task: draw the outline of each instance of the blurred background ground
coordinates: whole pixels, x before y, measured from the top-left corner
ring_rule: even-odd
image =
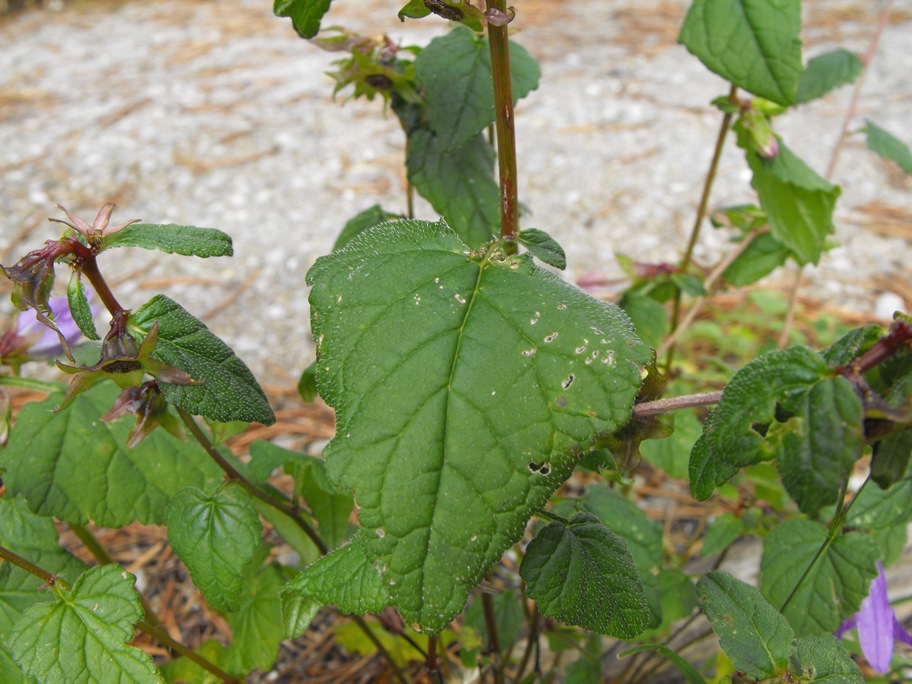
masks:
[[[0,263],[7,264],[58,233],[46,220],[58,202],[88,221],[107,200],[119,204],[114,219],[217,227],[235,238],[235,258],[205,261],[134,250],[109,253],[102,264],[120,300],[135,309],[160,290],[180,302],[230,344],[262,380],[279,410],[277,426],[247,433],[232,444],[239,454],[256,437],[279,439],[290,447],[317,451],[332,434],[332,413],[323,406],[296,402],[292,385],[313,357],[303,274],[317,257],[328,252],[347,218],[378,202],[390,211],[404,211],[403,136],[394,117],[383,117],[379,103],[333,102],[328,71],[334,58],[295,36],[288,20],[273,18],[269,0],[18,0],[30,9],[0,15]],[[688,3],[684,0],[520,0],[515,38],[542,62],[542,86],[518,107],[520,197],[531,213],[523,223],[550,231],[568,252],[567,279],[624,280],[615,253],[650,262],[675,261],[683,250],[720,118],[707,103],[728,88],[675,42]],[[834,174],[844,191],[836,214],[838,247],[807,273],[799,332],[818,347],[834,341],[837,327],[884,320],[896,308],[911,307],[912,181],[867,151],[860,136],[849,139]],[[168,630],[193,645],[229,633],[224,621],[199,599],[160,527],[138,526],[98,532],[116,559],[149,582],[148,592]],[[912,113],[912,0],[898,0],[867,79],[853,131],[868,117],[910,143]],[[339,649],[331,628],[339,619],[326,612],[302,640],[285,645],[278,665],[263,681],[354,682],[389,681],[381,662]],[[837,46],[863,52],[873,33],[880,4],[863,0],[805,1],[806,58]],[[826,167],[852,93],[848,87],[781,119],[784,140],[821,173]],[[638,484],[646,511],[683,545],[714,511],[693,506],[684,486],[645,466]],[[326,22],[422,44],[446,30],[440,21],[399,22],[388,0],[338,0]],[[778,311],[741,295],[724,295],[713,314],[762,321],[733,334],[730,327],[691,343],[693,354],[723,365],[740,333],[751,345],[775,339]],[[752,200],[744,158],[730,145],[723,159],[711,205],[723,206]],[[707,265],[722,254],[728,236],[706,227],[696,257]],[[786,272],[765,285],[776,290],[792,279]],[[436,218],[427,206],[419,206],[420,218]],[[911,587],[909,562],[900,581]],[[164,650],[149,640],[149,651],[163,656]]]

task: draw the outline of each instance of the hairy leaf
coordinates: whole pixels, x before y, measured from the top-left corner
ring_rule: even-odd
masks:
[[[837,88],[855,81],[861,73],[863,68],[863,62],[856,54],[844,49],[836,49],[813,58],[808,63],[801,77],[795,98],[795,104],[802,104],[824,96],[829,92]]]
[[[289,583],[289,587],[302,596],[314,599],[322,605],[336,605],[341,612],[363,615],[367,612],[380,613],[390,602],[389,594],[378,569],[365,555],[362,545],[357,539],[350,544],[331,552],[312,565],[305,569]]]
[[[880,156],[895,163],[908,174],[912,174],[912,152],[907,144],[869,120],[866,123],[867,144],[870,149]]]
[[[776,457],[784,485],[804,513],[815,514],[822,507],[836,502],[842,487],[847,481],[865,446],[863,426],[864,410],[861,401],[851,384],[843,377],[824,378],[806,393],[794,398],[794,402],[783,402],[783,409],[793,414],[787,421],[771,428],[766,438],[777,447]]]
[[[505,256],[497,243],[474,254],[442,223],[403,221],[382,225],[362,235],[343,250],[319,259],[310,272],[312,325],[319,349],[318,380],[321,394],[337,411],[337,435],[325,451],[328,475],[336,484],[354,492],[364,533],[362,541],[367,557],[378,564],[404,617],[430,632],[441,630],[463,609],[467,595],[487,569],[521,534],[533,510],[543,505],[598,433],[612,432],[628,421],[640,381],[640,369],[653,355],[636,337],[620,309],[595,300],[534,265],[530,256]]]
[[[148,655],[137,648],[125,645],[134,635],[133,625],[143,614],[139,598],[133,588],[135,578],[116,565],[104,565],[90,570],[80,577],[70,592],[59,591],[56,602],[37,604],[28,609],[14,627],[9,643],[14,658],[26,674],[44,682],[93,682],[118,684],[163,682]]]
[[[564,250],[551,236],[544,231],[533,228],[519,231],[517,241],[542,262],[559,269],[564,270],[567,264]]]
[[[581,626],[588,630],[621,638],[633,638],[647,627],[649,614],[642,582],[624,541],[590,513],[576,514],[568,523],[556,521],[543,528],[529,545],[520,568],[520,574],[526,585],[526,596],[537,601],[540,611],[565,623]]]
[[[486,39],[477,37],[470,29],[459,27],[431,41],[421,52],[415,60],[416,75],[425,88],[428,105],[427,113],[430,125],[437,137],[437,143],[442,151],[449,151],[466,143],[494,122],[494,90],[492,77],[490,52]],[[514,102],[524,97],[538,86],[540,71],[538,64],[521,45],[510,42],[510,64]]]
[[[86,338],[92,340],[100,340],[92,319],[92,312],[86,294],[85,288],[81,280],[81,272],[73,269],[67,288],[67,295],[68,305],[72,316],[79,329]]]
[[[348,221],[333,246],[333,251],[342,248],[355,237],[362,232],[374,226],[389,220],[400,218],[398,215],[385,211],[379,204],[376,204],[359,213]]]
[[[273,12],[277,16],[291,18],[294,29],[303,38],[313,38],[319,31],[322,18],[329,9],[332,0],[274,0]]]
[[[816,562],[783,612],[798,636],[802,636],[835,631],[843,621],[858,610],[877,571],[875,563],[879,555],[878,545],[866,534],[853,532],[837,536]],[[800,519],[792,519],[779,524],[765,541],[761,567],[761,592],[776,609],[782,606],[827,538],[827,530],[816,522]]]
[[[801,0],[694,0],[680,32],[679,40],[710,69],[737,86],[762,97],[785,106],[792,104],[803,71],[801,53]]]
[[[148,524],[162,524],[168,501],[175,492],[186,486],[206,488],[219,480],[222,472],[198,446],[179,440],[162,430],[155,431],[130,450],[125,445],[133,421],[130,417],[104,423],[100,419],[120,393],[114,385],[105,383],[77,396],[67,408],[58,413],[52,412],[63,398],[62,394],[51,395],[46,401],[27,404],[20,413],[7,449],[0,451],[0,459],[9,493],[23,496],[35,512],[79,524],[92,520],[101,526],[118,527],[136,520]]]
[[[758,193],[761,205],[768,215],[772,236],[780,243],[790,249],[800,264],[817,263],[824,248],[827,236],[834,231],[832,217],[836,202],[841,192],[840,187],[831,184],[817,174],[789,149],[783,142],[779,141],[778,155],[770,159],[761,158],[758,154],[748,151],[746,157],[753,174],[752,185]]]
[[[220,611],[231,612],[238,608],[244,579],[260,543],[262,528],[258,514],[247,492],[239,486],[229,486],[210,495],[195,487],[184,488],[172,498],[166,517],[169,543],[190,571],[193,582],[210,605]]]
[[[270,671],[278,656],[279,644],[286,639],[282,613],[280,594],[284,580],[281,570],[272,564],[261,568],[244,582],[244,593],[238,610],[226,616],[232,630],[232,639],[226,659],[226,666],[230,672],[247,673],[255,669]]]
[[[484,15],[482,11],[467,0],[410,0],[399,12],[399,18],[403,21],[407,18],[424,18],[432,13],[450,21],[461,23],[473,32],[482,32]]]
[[[863,684],[865,679],[860,669],[841,643],[831,634],[825,633],[801,637],[796,640],[794,653],[792,659],[792,670],[801,677],[800,681],[807,684]]]
[[[406,162],[409,179],[418,191],[447,222],[466,244],[476,247],[499,233],[500,210],[498,185],[493,177],[494,152],[482,136],[477,135],[455,149],[445,151],[437,136],[427,129],[417,131],[410,137]]]
[[[308,596],[302,596],[287,585],[280,593],[282,619],[286,639],[296,639],[301,637],[324,604],[320,601]]]
[[[217,229],[169,224],[131,224],[123,229],[104,238],[102,245],[104,249],[119,247],[136,247],[187,256],[195,256],[203,258],[233,255],[233,244],[229,235]]]
[[[757,679],[770,678],[783,672],[787,666],[794,633],[787,620],[762,597],[759,590],[723,572],[711,572],[702,577],[697,584],[697,594],[703,609],[720,640],[722,648],[731,659],[736,668]]]
[[[746,364],[725,387],[721,400],[705,423],[703,433],[692,449],[689,469],[692,495],[700,501],[707,499],[715,488],[728,481],[741,468],[773,458],[776,454],[775,446],[755,429],[756,425],[773,421],[777,403],[797,393],[805,393],[828,372],[824,361],[818,354],[804,347],[794,347],[789,349],[771,352]]]
[[[791,254],[790,250],[769,233],[764,233],[754,238],[751,242],[723,272],[723,276],[726,281],[737,287],[743,287],[757,282],[783,264]]]
[[[163,382],[159,383],[167,401],[195,414],[222,422],[239,420],[269,425],[275,422],[275,416],[263,391],[248,368],[223,341],[210,332],[206,326],[171,299],[163,295],[157,295],[130,316],[130,322],[148,333],[158,321],[158,340],[152,355],[165,363],[185,371],[200,384],[182,385]]]
[[[661,592],[659,582],[659,572],[662,566],[663,554],[662,530],[660,524],[649,519],[647,515],[632,502],[615,490],[604,484],[597,484],[589,487],[581,502],[583,509],[593,514],[626,542],[629,551],[642,581],[649,611],[648,627],[655,627],[662,621]]]

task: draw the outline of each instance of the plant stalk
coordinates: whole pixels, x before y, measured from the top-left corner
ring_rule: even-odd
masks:
[[[370,628],[366,621],[360,616],[351,614],[351,618],[368,638],[393,671],[396,678],[401,684],[408,684],[407,678],[390,653]]]
[[[495,102],[495,126],[497,141],[499,184],[501,196],[501,236],[508,244],[514,243],[518,234],[518,205],[517,170],[512,83],[510,65],[508,30],[507,25],[495,26],[489,23],[488,28]],[[507,12],[506,0],[486,0],[486,8]]]
[[[229,463],[221,453],[215,448],[196,422],[191,414],[181,407],[175,407],[183,422],[194,437],[209,455],[226,474],[229,481],[237,482],[253,496],[286,515],[303,530],[324,556],[329,550],[325,543],[309,523],[304,520],[291,506],[262,490],[250,481]]]
[[[681,272],[686,272],[691,263],[693,254],[706,213],[711,190],[715,179],[728,131],[732,118],[731,113],[725,113],[721,123],[709,169],[705,179],[701,198],[692,228],[688,244],[680,266]],[[681,307],[682,291],[678,289],[675,296],[670,329],[674,331],[677,327]],[[668,347],[665,366],[666,372],[670,372],[673,361],[675,348],[673,344]],[[737,93],[737,87],[732,84],[729,94],[729,99],[734,100]]]
[[[484,616],[488,634],[488,649],[490,653],[495,684],[504,684],[504,675],[502,658],[493,603],[491,595],[487,593],[482,593],[481,596]]]
[[[632,420],[640,419],[655,415],[686,408],[718,404],[722,395],[721,390],[712,392],[660,399],[638,404],[633,409]]]

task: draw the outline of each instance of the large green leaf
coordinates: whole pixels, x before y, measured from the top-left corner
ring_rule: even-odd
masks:
[[[781,403],[780,409],[792,414],[787,420],[770,428],[767,438],[778,447],[776,456],[783,483],[804,513],[815,514],[822,507],[836,502],[841,489],[848,479],[865,446],[863,426],[864,410],[860,399],[849,381],[842,377],[824,378],[807,392]]]
[[[832,217],[836,202],[841,192],[840,187],[829,183],[810,168],[780,140],[778,154],[772,158],[762,158],[754,152],[748,151],[746,157],[753,174],[752,185],[758,194],[762,208],[767,213],[772,235],[777,241],[791,250],[799,263],[817,263],[824,248],[827,236],[834,231]]]
[[[106,565],[91,569],[79,578],[71,592],[59,591],[56,602],[37,604],[28,609],[14,627],[9,646],[14,658],[25,673],[43,682],[93,682],[117,684],[146,684],[163,682],[148,655],[139,649],[125,644],[134,637],[133,624],[141,618],[143,613],[138,596],[133,588],[135,578],[122,570],[119,565]]]
[[[841,86],[854,82],[862,72],[863,62],[856,54],[844,49],[836,49],[813,58],[808,63],[800,79],[795,99],[795,104],[801,104],[816,99]]]
[[[785,671],[787,667],[794,633],[787,620],[762,597],[759,590],[723,572],[711,572],[701,578],[697,584],[697,593],[703,609],[720,640],[722,648],[731,659],[736,668],[757,679],[770,678]]]
[[[506,256],[498,244],[473,254],[444,223],[401,221],[369,230],[342,250],[320,259],[310,271],[312,324],[320,355],[317,373],[321,396],[337,410],[337,434],[325,451],[328,475],[338,485],[353,491],[359,506],[365,552],[380,568],[403,615],[427,631],[440,631],[462,610],[470,590],[510,544],[519,538],[533,510],[542,506],[598,433],[611,433],[628,421],[640,381],[640,369],[653,355],[635,336],[629,321],[619,309],[593,299],[533,264],[530,255]]]
[[[661,592],[659,582],[659,572],[662,568],[663,554],[663,537],[661,524],[649,519],[647,515],[632,502],[615,490],[604,484],[597,484],[589,487],[581,501],[582,509],[593,514],[625,541],[643,584],[649,610],[648,628],[656,627],[662,621]]]
[[[642,583],[624,540],[615,534],[591,513],[579,513],[568,522],[555,521],[541,530],[528,546],[520,568],[520,575],[525,583],[527,596],[536,601],[542,614],[556,618],[564,623],[581,626],[591,631],[621,638],[632,638],[645,629],[650,618]]]
[[[162,430],[155,430],[131,450],[125,446],[133,420],[129,417],[110,422],[100,422],[100,416],[110,409],[118,394],[116,385],[105,383],[77,396],[67,408],[57,414],[53,412],[63,398],[61,394],[52,395],[44,401],[29,404],[20,412],[7,449],[0,451],[4,480],[10,493],[23,496],[35,512],[79,524],[92,520],[102,526],[119,527],[135,520],[149,524],[162,524],[169,498],[186,485],[206,488],[220,480],[221,471],[197,445],[178,440]]]
[[[817,552],[827,541],[827,530],[816,522],[794,518],[777,526],[765,541],[761,567],[761,592],[776,609],[783,605],[796,586],[798,590],[783,612],[798,636],[835,631],[844,620],[857,611],[868,592],[870,582],[876,574],[876,562],[879,556],[877,543],[865,534],[854,532],[837,536],[827,547],[798,587],[799,581]]]
[[[165,363],[185,371],[200,384],[180,385],[163,382],[159,383],[167,401],[183,408],[189,412],[222,422],[236,421],[258,422],[268,425],[275,422],[275,416],[263,391],[248,368],[223,341],[210,332],[206,326],[171,299],[163,295],[157,295],[130,316],[130,322],[148,333],[156,321],[159,323],[157,344],[152,355]]]
[[[866,126],[867,145],[876,154],[895,163],[908,174],[912,174],[912,153],[908,145],[887,131],[868,120]]]
[[[244,593],[238,610],[226,616],[232,630],[232,639],[226,659],[226,666],[230,672],[246,674],[255,669],[270,671],[278,656],[279,645],[285,638],[285,625],[283,618],[280,594],[284,581],[280,568],[271,563],[250,576],[244,584]]]
[[[711,70],[741,88],[784,106],[792,104],[803,71],[801,53],[801,0],[694,0],[683,25],[679,40]]]
[[[716,487],[726,482],[741,468],[773,458],[777,448],[756,429],[756,425],[773,422],[777,403],[794,395],[806,392],[829,372],[822,358],[806,347],[794,347],[789,349],[771,352],[746,364],[725,387],[721,400],[704,425],[704,431],[693,447],[689,466],[692,495],[699,500],[707,499]]]
[[[221,611],[230,612],[238,608],[241,596],[242,584],[261,540],[262,526],[256,509],[250,499],[250,495],[241,486],[228,486],[210,495],[193,486],[180,490],[172,499],[167,512],[168,539],[171,546],[190,571],[193,582],[211,606]]]
[[[330,7],[332,0],[274,0],[274,15],[281,17],[289,17],[296,32],[304,38],[312,38],[319,32],[321,20]]]
[[[500,196],[498,186],[493,177],[494,152],[482,135],[476,135],[457,148],[447,151],[433,132],[424,128],[410,135],[406,162],[409,179],[418,191],[459,235],[462,240],[475,248],[499,232],[500,210]]]
[[[119,247],[136,247],[187,256],[195,256],[203,258],[233,255],[233,246],[231,238],[225,233],[216,229],[170,224],[131,224],[123,229],[104,238],[103,249]]]
[[[416,75],[424,87],[428,104],[427,113],[430,125],[438,137],[438,143],[443,151],[448,151],[465,143],[482,131],[494,121],[494,90],[491,72],[491,59],[487,39],[479,37],[467,28],[458,27],[441,37],[435,38],[421,52],[415,60]],[[510,65],[514,101],[524,97],[538,86],[540,71],[538,64],[521,45],[510,43]]]
[[[362,544],[355,542],[335,550],[304,570],[289,583],[289,587],[302,596],[316,600],[322,605],[335,605],[341,612],[363,615],[367,612],[380,613],[390,602],[389,594],[378,569],[365,557]]]

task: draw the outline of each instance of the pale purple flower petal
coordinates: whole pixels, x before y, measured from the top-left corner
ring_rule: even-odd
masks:
[[[895,617],[889,602],[885,577],[882,564],[877,562],[878,576],[872,581],[869,594],[864,600],[857,615],[858,636],[862,651],[873,669],[881,673],[888,672],[894,648],[894,625]]]
[[[28,349],[28,355],[35,358],[56,356],[62,353],[63,349],[58,336],[55,331],[45,326],[36,319],[33,311],[24,311],[19,314],[17,324],[17,335],[25,339],[34,338]],[[53,320],[69,344],[73,344],[81,338],[82,334],[72,317],[66,297],[50,298],[49,303],[54,315]]]
[[[902,642],[908,645],[912,646],[912,635],[906,630],[895,616],[894,613],[893,620],[894,639]]]

